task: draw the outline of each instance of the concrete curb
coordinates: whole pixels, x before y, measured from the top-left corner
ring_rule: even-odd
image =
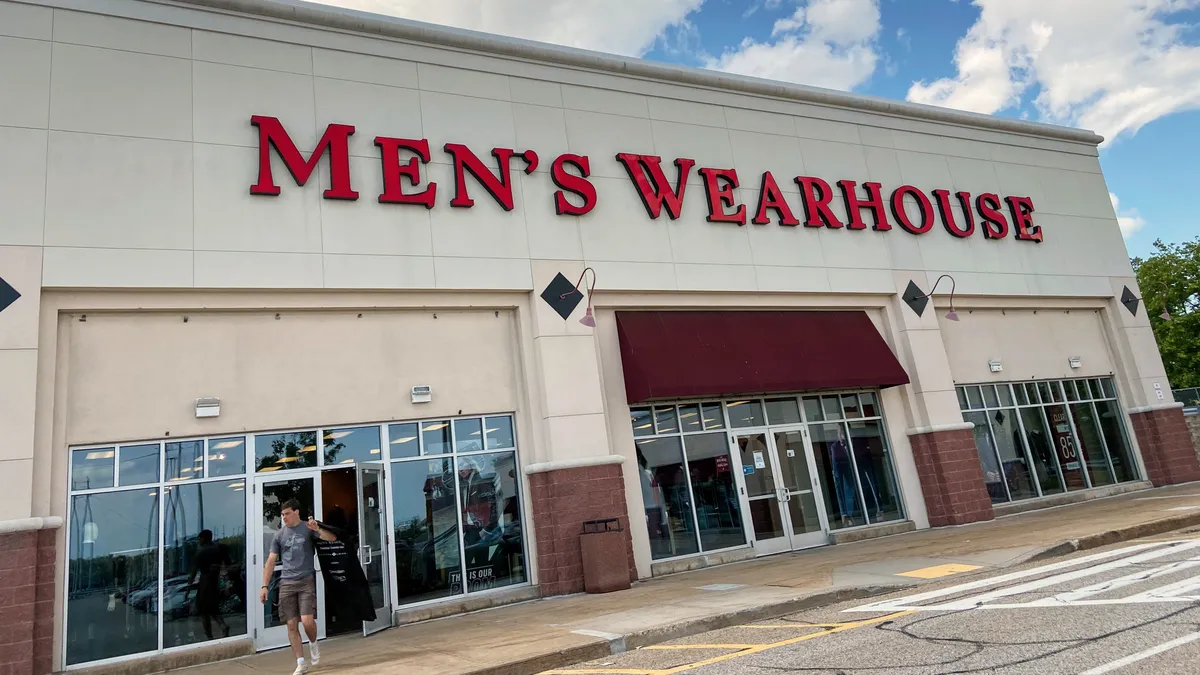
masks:
[[[1128,527],[1093,534],[1052,545],[1031,553],[1013,564],[1022,564],[1040,561],[1063,556],[1076,552],[1092,549],[1135,539],[1162,534],[1180,529],[1200,525],[1200,512],[1148,522]]]
[[[606,642],[599,642],[496,666],[490,666],[473,671],[468,675],[535,675],[543,671],[560,668],[710,631],[770,619],[853,600],[871,598],[918,586],[921,582],[901,583],[891,585],[877,585],[823,590],[781,602],[744,609],[623,635]],[[1064,556],[1077,552],[1200,525],[1200,511],[1090,535],[1047,546],[1008,563],[1002,567],[1012,567]]]

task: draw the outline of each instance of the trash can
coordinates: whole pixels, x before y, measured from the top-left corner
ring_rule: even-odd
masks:
[[[586,593],[606,593],[631,588],[631,583],[624,532],[618,518],[584,521],[582,526],[581,539],[581,548],[585,589]]]

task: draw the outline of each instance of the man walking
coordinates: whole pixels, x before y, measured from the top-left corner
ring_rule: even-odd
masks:
[[[281,577],[278,597],[280,618],[287,622],[289,640],[298,664],[293,675],[303,675],[309,671],[303,655],[303,642],[298,628],[302,622],[309,640],[312,666],[318,665],[320,658],[317,642],[318,634],[316,622],[316,581],[314,560],[315,554],[314,541],[318,538],[327,541],[336,541],[336,535],[320,527],[312,516],[302,525],[300,514],[301,504],[294,498],[283,503],[281,511],[282,526],[272,540],[271,551],[266,561],[260,597],[262,604],[267,602],[268,588],[277,562],[281,563]]]

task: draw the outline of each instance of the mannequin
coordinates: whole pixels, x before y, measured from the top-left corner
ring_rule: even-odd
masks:
[[[857,515],[857,501],[855,492],[854,469],[850,454],[850,449],[846,441],[844,429],[839,423],[836,427],[836,438],[829,445],[830,460],[837,506],[841,514],[842,527],[848,527],[853,525],[853,517]]]

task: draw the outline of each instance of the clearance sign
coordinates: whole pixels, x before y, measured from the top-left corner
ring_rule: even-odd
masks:
[[[614,160],[623,166],[650,219],[659,219],[664,212],[671,220],[681,217],[687,181],[694,168],[702,180],[707,200],[707,221],[721,223],[794,226],[819,227],[887,231],[898,228],[914,235],[924,235],[940,224],[950,235],[963,239],[980,232],[986,239],[1002,239],[1011,235],[1021,241],[1042,242],[1042,229],[1033,222],[1034,206],[1030,198],[937,189],[927,192],[911,185],[898,186],[885,196],[882,183],[838,180],[835,187],[822,178],[806,176],[787,177],[799,186],[802,213],[795,212],[785,200],[777,179],[770,170],[757,177],[760,195],[756,204],[737,203],[734,191],[742,182],[735,168],[696,167],[693,159],[674,158],[673,168],[664,168],[661,156],[618,152]],[[282,193],[272,173],[272,151],[278,156],[299,186],[307,183],[322,158],[328,154],[330,185],[323,193],[324,199],[357,201],[359,193],[353,189],[348,138],[356,132],[353,125],[329,124],[310,156],[305,159],[278,118],[257,115],[250,118],[259,135],[258,181],[249,188],[252,195],[276,196]],[[472,186],[480,187],[506,211],[514,208],[512,172],[515,168],[531,175],[541,164],[537,151],[493,148],[487,161],[464,145],[446,142],[441,150],[449,155],[454,165],[452,208],[471,208],[476,204],[469,191]],[[422,181],[420,166],[432,161],[429,140],[377,136],[373,142],[379,149],[384,188],[378,199],[380,204],[419,205],[431,210],[438,202],[439,184]],[[553,194],[553,206],[559,216],[585,216],[595,207],[600,196],[590,179],[591,161],[588,156],[566,153],[554,158],[548,175],[558,189]],[[835,198],[843,200],[849,222],[842,222],[830,206]],[[951,207],[954,201],[961,207],[961,223]],[[916,219],[905,206],[915,205]]]

